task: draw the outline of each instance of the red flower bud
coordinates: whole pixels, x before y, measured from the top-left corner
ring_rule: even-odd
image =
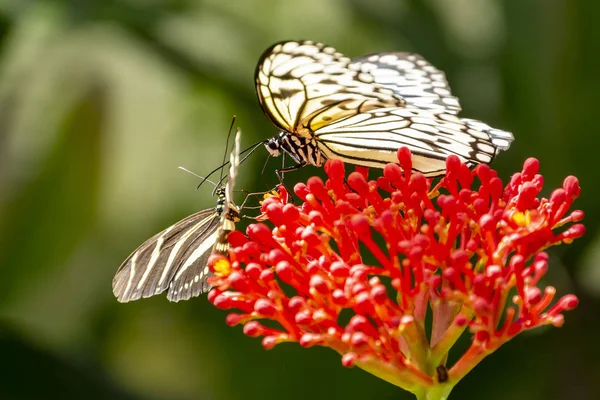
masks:
[[[437,376],[431,376],[431,366],[443,359],[463,331],[472,335],[468,350],[453,365],[445,366],[454,380],[470,370],[482,355],[489,354],[522,331],[545,325],[561,326],[565,320],[564,313],[578,306],[577,296],[567,294],[555,302],[556,288],[540,286],[549,267],[549,255],[542,250],[554,245],[570,242],[584,234],[583,211],[568,209],[581,191],[577,178],[569,177],[547,198],[542,198],[544,180],[537,159],[526,159],[522,171],[513,175],[506,187],[495,171],[482,163],[473,171],[456,156],[447,157],[445,173],[441,180],[435,180],[413,170],[413,159],[407,147],[397,151],[398,162],[383,166],[383,176],[367,179],[376,172],[360,167],[345,178],[345,166],[340,160],[327,160],[325,167],[327,182],[315,177],[293,187],[301,202],[298,206],[288,202],[288,192],[282,187],[262,203],[260,219],[265,222],[248,225],[245,236],[238,231],[229,235],[231,257],[216,256],[208,261],[215,274],[208,282],[215,287],[207,297],[219,309],[236,310],[225,318],[228,326],[243,324],[245,335],[263,338],[262,347],[269,349],[281,342],[298,342],[302,347],[329,346],[341,353],[343,366],[366,366],[395,379],[408,379],[407,387],[434,385],[439,383]],[[260,324],[263,319],[272,320],[273,324]]]

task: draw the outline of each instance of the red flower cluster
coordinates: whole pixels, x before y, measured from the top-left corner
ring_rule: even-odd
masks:
[[[398,151],[399,164],[388,164],[378,180],[368,180],[368,170],[359,167],[346,178],[343,162],[330,159],[325,166],[327,183],[316,177],[295,186],[294,192],[304,202],[299,206],[288,203],[285,188],[262,202],[263,217],[275,227],[261,223],[249,225],[244,236],[240,231],[230,234],[230,258],[213,257],[210,264],[216,275],[209,299],[218,308],[241,310],[227,315],[228,325],[243,324],[246,336],[263,337],[263,346],[268,349],[281,342],[296,342],[305,347],[316,345],[327,346],[341,353],[344,366],[356,365],[413,393],[439,385],[453,386],[484,357],[522,331],[548,324],[559,326],[563,324],[563,311],[572,309],[579,303],[575,295],[566,295],[554,302],[555,288],[537,286],[548,269],[548,255],[541,251],[550,246],[570,242],[584,233],[583,224],[571,224],[583,218],[583,211],[566,212],[580,193],[578,180],[571,176],[547,199],[538,197],[543,183],[537,159],[528,159],[506,186],[487,165],[479,165],[473,172],[456,157],[448,157],[446,175],[433,187],[433,180],[412,171],[410,151],[404,148]],[[468,327],[473,336],[471,346],[453,366],[445,366],[449,350]],[[429,307],[433,318],[432,328],[426,330],[425,319]],[[276,320],[278,327],[264,325],[259,320]],[[348,309],[352,314],[349,320],[340,314]]]

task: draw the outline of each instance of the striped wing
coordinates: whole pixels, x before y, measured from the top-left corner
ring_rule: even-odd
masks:
[[[233,202],[233,193],[235,182],[237,178],[239,165],[240,161],[240,153],[241,131],[238,127],[234,140],[233,149],[230,154],[230,166],[227,180],[225,188],[225,198],[227,207],[231,208],[232,207],[237,209]],[[226,218],[227,212],[224,212],[222,217]]]
[[[352,59],[351,67],[358,68],[361,72],[372,76],[374,82],[391,89],[405,100],[407,105],[437,112],[444,112],[457,115],[461,110],[458,98],[452,95],[445,74],[418,54],[397,52],[371,54]]]
[[[512,133],[493,128],[480,121],[459,118],[454,115],[443,113],[437,113],[413,107],[403,107],[374,110],[331,123],[315,132],[319,148],[326,158],[340,159],[345,162],[372,167],[381,168],[386,164],[397,162],[397,150],[402,147],[408,147],[412,153],[413,169],[421,172],[428,176],[437,176],[445,170],[445,159],[452,154],[457,155],[464,162],[471,165],[490,162],[499,151],[508,149],[513,139]]]
[[[235,229],[235,224],[239,219],[239,209],[233,202],[233,185],[238,172],[241,133],[238,129],[230,159],[231,164],[228,178],[225,188],[221,187],[217,189],[217,208],[200,211],[182,220],[147,240],[126,259],[119,268],[113,280],[113,291],[119,302],[127,302],[160,294],[168,289],[167,299],[174,302],[190,299],[210,290],[207,280],[212,274],[207,264],[209,258],[213,253],[226,254],[229,247],[227,240],[228,233]],[[223,205],[223,211],[219,214],[219,205]]]
[[[235,182],[237,177],[240,160],[240,150],[241,132],[238,128],[234,142],[234,148],[230,155],[230,167],[227,181],[225,189],[226,197],[226,206],[221,216],[221,223],[217,233],[217,240],[213,249],[213,254],[219,254],[227,256],[228,250],[230,246],[227,240],[229,233],[235,229],[235,223],[239,221],[240,210],[233,201],[233,193]]]
[[[359,64],[354,63],[331,47],[310,41],[289,41],[275,44],[261,56],[255,74],[256,89],[259,102],[268,118],[281,130],[310,138],[310,132],[339,119],[378,108],[389,107],[399,107],[405,104],[404,100],[390,88],[375,83],[373,74],[361,72]]]
[[[152,237],[145,242],[128,257],[119,268],[113,280],[113,291],[119,302],[127,302],[156,295],[169,289],[168,296],[169,300],[176,301],[190,298],[208,290],[210,286],[205,282],[208,275],[207,261],[217,237],[217,230],[220,225],[219,215],[214,208],[201,211],[189,216]],[[178,295],[173,295],[170,286],[177,281],[194,282],[184,291],[179,291]]]
[[[208,291],[211,287],[205,280],[213,274],[206,265],[211,254],[219,254],[227,256],[229,247],[228,238],[229,233],[235,229],[235,224],[239,219],[239,210],[233,201],[233,189],[238,170],[239,162],[241,132],[238,128],[234,142],[234,147],[230,155],[230,167],[227,181],[223,193],[222,204],[224,204],[224,208],[218,220],[218,223],[211,224],[211,232],[207,239],[203,239],[196,251],[202,252],[202,257],[201,264],[190,265],[187,269],[185,265],[177,272],[169,289],[167,297],[170,301],[186,300]]]

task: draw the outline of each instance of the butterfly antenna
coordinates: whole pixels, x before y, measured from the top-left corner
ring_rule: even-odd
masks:
[[[223,161],[221,165],[214,169],[207,175],[202,180],[198,185],[196,189],[199,189],[205,181],[217,171],[221,171],[221,174],[220,181],[222,181],[222,174],[223,168],[224,168],[230,163],[227,159],[228,149],[228,145],[232,130],[234,124],[236,119],[236,116],[234,115],[230,126],[226,141],[225,152],[223,157]]]
[[[191,171],[184,167],[180,166],[178,168],[183,171],[188,173],[194,176],[203,180],[203,182],[205,181],[210,183],[214,185],[217,185],[214,182]]]
[[[240,155],[244,154],[245,152],[250,151],[240,160],[239,164],[241,164],[251,155],[262,145],[265,143],[266,143],[266,141],[262,141],[253,145],[246,149],[242,152],[240,152]]]
[[[214,174],[216,172],[223,169],[228,163],[228,162],[222,165],[221,165],[213,170],[207,175],[202,180],[198,185],[197,188],[198,190],[202,184],[206,181],[208,181],[208,178]]]
[[[245,149],[240,152],[240,155],[242,155],[249,151],[250,151],[250,154],[254,152],[256,149],[257,148],[261,146],[259,145],[263,145],[267,143],[268,141],[269,140],[265,140],[258,142],[249,146],[249,147]]]
[[[239,161],[239,165],[240,165],[256,151],[259,147],[265,143],[266,143],[266,141],[263,141],[256,143],[247,148],[243,151],[240,152],[240,155],[246,153],[248,153]],[[216,186],[215,191],[223,182],[228,176],[229,175],[221,175],[221,177]],[[220,168],[223,170],[226,165],[230,163],[228,162],[223,164]],[[264,173],[264,169],[263,167],[263,171]],[[217,170],[213,171],[214,172]]]
[[[233,115],[233,116],[230,127],[228,133],[226,141],[225,151],[223,157],[222,166],[224,167],[226,164],[227,160],[227,156],[230,152],[229,147],[229,141],[232,133],[236,118],[236,115]],[[221,170],[221,176],[219,182],[219,183],[222,182],[223,178],[223,167]]]
[[[262,145],[266,144],[269,140],[264,140],[251,145],[247,148],[243,150],[239,153],[241,157],[241,155],[245,155],[240,162],[240,164],[242,163]],[[207,175],[202,180],[197,187],[197,189],[211,176],[218,171],[223,171],[224,168],[230,164],[229,160],[226,160],[226,153],[222,164],[213,170]],[[231,132],[231,127],[228,136],[226,146],[228,146],[229,139]],[[219,182],[222,182],[226,176],[221,175]],[[233,121],[232,126],[233,128]],[[264,174],[264,167],[263,172]],[[234,118],[235,121],[235,115]]]

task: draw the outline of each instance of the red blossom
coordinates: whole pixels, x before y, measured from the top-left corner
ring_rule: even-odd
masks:
[[[382,176],[369,181],[367,168],[360,168],[346,176],[343,162],[331,159],[325,165],[328,181],[315,177],[295,186],[294,193],[303,201],[299,206],[289,203],[285,188],[263,201],[261,219],[270,221],[272,228],[262,223],[249,225],[245,235],[237,231],[228,236],[231,244],[230,259],[213,257],[211,264],[216,273],[209,299],[217,308],[238,310],[226,317],[229,325],[243,324],[245,335],[263,338],[263,346],[268,349],[281,342],[298,342],[302,347],[327,346],[339,352],[344,366],[356,365],[412,392],[441,383],[454,385],[484,357],[522,331],[544,325],[560,326],[564,321],[563,312],[577,306],[578,299],[572,294],[555,300],[555,287],[537,287],[548,268],[548,255],[543,250],[554,245],[570,242],[584,234],[583,211],[567,211],[580,192],[578,180],[571,176],[548,199],[539,197],[543,183],[538,160],[530,157],[505,187],[495,171],[482,164],[472,171],[455,156],[448,157],[446,174],[438,183],[411,169],[411,152],[403,148],[398,151],[399,164],[385,165]],[[471,346],[454,365],[443,367],[450,349],[468,328],[472,335]],[[433,317],[432,328],[425,330],[425,317],[429,307]],[[268,327],[258,321],[264,319],[277,321],[278,328]],[[348,321],[339,318],[343,310],[351,310],[352,315]],[[443,381],[435,372],[444,371]]]

